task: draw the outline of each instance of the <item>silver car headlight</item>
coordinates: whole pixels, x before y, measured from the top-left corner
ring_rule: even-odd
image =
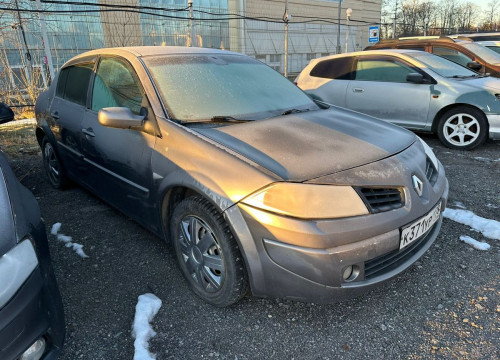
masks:
[[[351,186],[322,185],[279,182],[281,183],[274,183],[242,200],[242,203],[253,207],[282,215],[306,219],[317,219],[338,218],[356,216],[369,214],[368,210],[361,198]]]
[[[427,145],[425,141],[424,141],[419,137],[417,136],[424,148],[425,153],[426,155],[432,163],[437,171],[439,172],[439,162],[432,149]]]

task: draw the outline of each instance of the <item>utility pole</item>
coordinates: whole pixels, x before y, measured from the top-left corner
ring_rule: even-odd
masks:
[[[398,1],[396,0],[395,5],[394,16],[393,27],[393,31],[392,38],[395,39],[396,31],[396,19],[397,11]]]
[[[291,17],[288,13],[288,0],[285,0],[285,11],[283,16],[283,20],[285,24],[284,31],[285,38],[284,41],[284,76],[287,77],[288,73],[288,24]]]
[[[46,63],[47,64],[50,76],[50,79],[53,80],[55,75],[54,71],[52,58],[50,50],[50,44],[48,40],[46,24],[45,22],[44,15],[41,11],[42,9],[40,0],[36,0],[36,3],[39,17],[42,36],[42,40],[44,48],[45,53]]]
[[[193,8],[193,0],[188,0],[189,15],[190,21],[190,36],[191,40],[190,44],[191,48],[195,42],[195,32],[194,27]]]
[[[349,29],[349,23],[352,12],[352,9],[350,8],[349,7],[346,11],[346,27],[347,25],[346,34],[345,47],[345,51],[343,52],[347,53],[348,51],[348,47]]]
[[[341,9],[341,1],[343,0],[337,0],[338,2],[338,6],[337,11],[338,9],[337,23],[338,27],[337,32],[337,46],[336,53],[339,54],[341,53],[340,37],[340,33]]]

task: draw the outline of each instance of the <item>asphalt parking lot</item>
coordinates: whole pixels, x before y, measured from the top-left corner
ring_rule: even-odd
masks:
[[[29,188],[38,199],[48,232],[55,222],[63,223],[60,231],[82,245],[88,258],[83,259],[49,233],[49,238],[54,266],[65,306],[67,333],[65,347],[60,359],[133,359],[134,348],[131,329],[138,295],[152,292],[164,302],[152,324],[157,334],[150,342],[150,349],[160,359],[464,359],[500,359],[500,242],[488,239],[468,227],[446,219],[436,243],[417,264],[389,284],[356,299],[340,303],[324,305],[248,297],[231,308],[219,309],[206,304],[191,292],[178,269],[171,246],[81,188],[75,185],[64,191],[53,190],[46,181],[41,164],[41,153],[34,151],[11,159],[11,165],[23,184]],[[423,136],[444,165],[450,184],[449,207],[462,206],[480,216],[490,219],[500,220],[500,142],[491,142],[471,152],[454,151],[444,148],[434,136]],[[459,235],[467,235],[491,245],[489,251],[478,251],[459,240]]]

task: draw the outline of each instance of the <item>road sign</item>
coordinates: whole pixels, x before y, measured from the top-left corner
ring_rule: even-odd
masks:
[[[379,26],[370,26],[369,29],[369,43],[375,43],[379,41]]]

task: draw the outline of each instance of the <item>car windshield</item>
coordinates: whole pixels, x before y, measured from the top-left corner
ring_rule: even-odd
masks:
[[[284,77],[266,65],[254,59],[240,55],[202,54],[188,55],[152,56],[143,58],[171,116],[180,121],[190,122],[207,121],[226,118],[252,120],[261,119],[277,115],[289,110],[298,111],[315,110],[320,109],[309,97],[296,86]]]
[[[499,54],[500,54],[500,46],[496,45],[491,45],[493,46],[486,45],[487,48]]]
[[[461,43],[461,47],[462,46],[481,58],[486,62],[490,64],[500,64],[500,54],[499,54],[494,51],[476,43]]]
[[[408,53],[406,54],[416,59],[430,69],[440,75],[444,77],[471,77],[478,76],[478,74],[464,67],[442,57],[427,53],[423,52],[413,53]]]

